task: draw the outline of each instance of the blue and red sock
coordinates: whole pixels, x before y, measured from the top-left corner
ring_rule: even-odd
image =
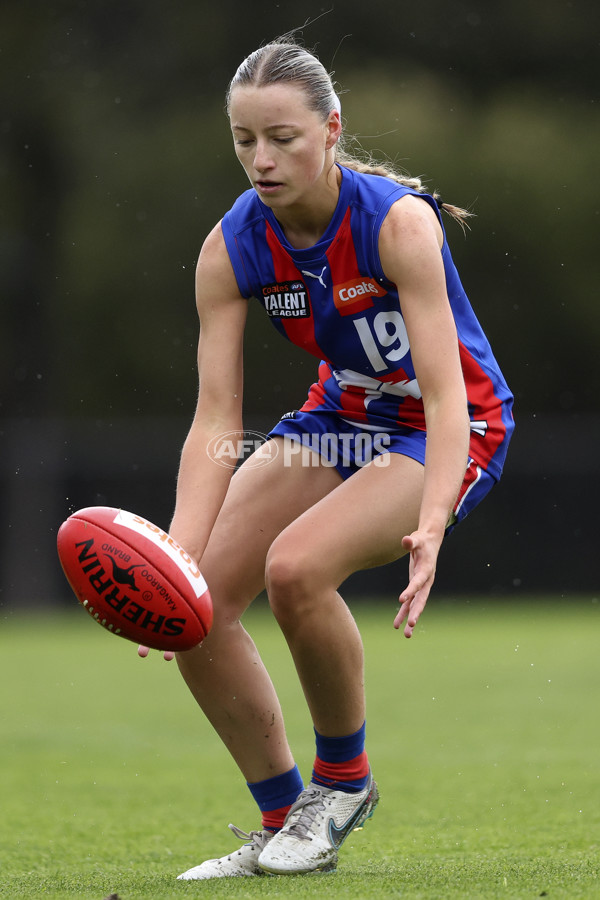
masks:
[[[281,829],[290,807],[304,788],[301,776],[297,766],[280,775],[254,783],[246,783],[262,814],[262,828],[276,832]]]
[[[315,728],[316,744],[316,757],[312,777],[312,783],[331,789],[352,793],[362,791],[368,783],[370,769],[367,755],[365,748],[366,722],[356,733],[342,737],[326,737],[318,733]]]
[[[352,735],[338,737],[327,737],[319,734],[315,728],[316,754],[312,776],[312,783],[331,789],[352,793],[359,792],[365,788],[368,782],[370,771],[365,745],[366,723]],[[303,790],[304,786],[298,768],[295,766],[287,772],[259,782],[246,783],[262,814],[262,828],[274,831],[280,830],[291,806]]]

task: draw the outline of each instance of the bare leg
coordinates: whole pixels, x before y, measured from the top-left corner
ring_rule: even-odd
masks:
[[[280,705],[270,678],[250,637],[240,623],[240,616],[264,586],[265,559],[272,542],[293,520],[339,485],[342,480],[335,470],[321,466],[302,467],[300,458],[294,458],[292,467],[283,465],[283,453],[265,467],[243,466],[235,476],[200,565],[212,595],[215,609],[213,629],[200,647],[177,655],[179,667],[192,693],[249,782],[261,781],[289,770],[295,764],[287,742]]]
[[[348,735],[357,730],[365,720],[365,710],[362,642],[355,621],[336,589],[352,572],[389,562],[404,555],[401,538],[416,529],[423,487],[423,467],[414,460],[392,453],[387,467],[367,466],[313,506],[286,528],[272,544],[267,561],[267,588],[271,605],[288,642],[317,731],[326,736]]]

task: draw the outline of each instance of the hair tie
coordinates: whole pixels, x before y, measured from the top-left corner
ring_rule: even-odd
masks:
[[[436,202],[437,206],[439,210],[443,210],[442,209],[444,205],[444,202],[441,197],[438,196],[434,198]]]

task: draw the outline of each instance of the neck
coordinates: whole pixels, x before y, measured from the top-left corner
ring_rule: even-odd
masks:
[[[287,208],[279,209],[274,213],[289,243],[296,249],[305,249],[317,243],[325,232],[335,211],[339,197],[341,178],[341,173],[336,165],[332,164],[326,174],[324,183],[320,182],[311,193],[311,197]]]

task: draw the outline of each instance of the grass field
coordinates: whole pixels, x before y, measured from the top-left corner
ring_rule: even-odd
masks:
[[[259,824],[251,800],[237,772],[180,681],[175,665],[164,663],[158,653],[139,661],[134,646],[105,633],[76,608],[73,615],[25,619],[13,615],[0,617],[0,661],[3,694],[0,781],[0,894],[13,898],[103,898],[114,892],[123,900],[211,897],[386,898],[600,898],[600,602],[581,596],[570,600],[433,600],[413,641],[405,641],[391,626],[396,605],[364,602],[352,607],[364,636],[367,657],[368,749],[382,798],[374,818],[344,844],[337,874],[288,878],[271,877],[203,882],[176,882],[175,875],[205,858],[231,852],[237,843],[226,827],[229,820],[247,830]],[[283,640],[261,604],[246,620],[273,674],[287,715],[289,736],[305,778],[310,772],[313,750],[312,731]]]

